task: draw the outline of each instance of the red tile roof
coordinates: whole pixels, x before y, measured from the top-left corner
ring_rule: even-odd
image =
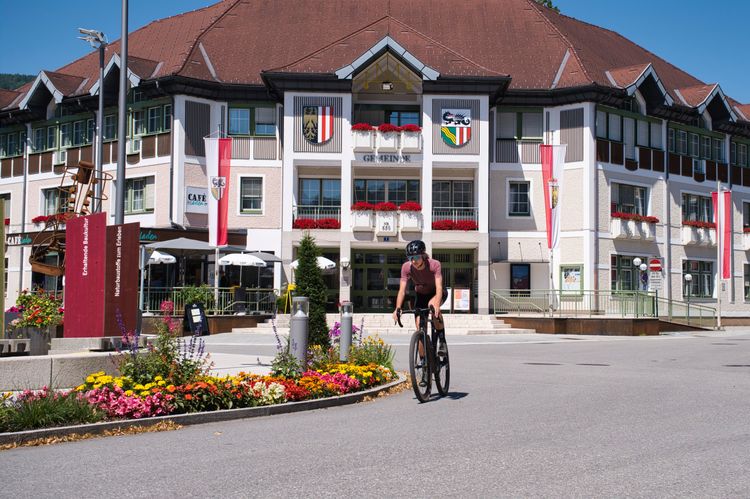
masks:
[[[153,22],[129,35],[130,68],[142,78],[157,78],[171,75],[249,85],[262,85],[261,72],[276,68],[289,71],[331,74],[353,61],[387,35],[424,63],[446,76],[512,76],[510,89],[548,89],[595,84],[608,87],[623,86],[641,68],[651,64],[668,91],[675,98],[674,90],[706,85],[701,81],[616,33],[555,12],[539,5],[533,0],[466,0],[459,2],[412,0],[401,2],[386,0],[224,0],[211,6]],[[97,79],[98,55],[93,52],[57,70],[61,73],[89,79],[80,92],[88,92]],[[107,62],[120,48],[117,40],[107,48]],[[607,76],[608,70],[618,85],[613,85]],[[697,98],[688,90],[690,103]]]
[[[57,90],[61,92],[65,96],[74,95],[81,92],[79,92],[86,78],[70,74],[66,74],[59,72],[45,71],[46,75]]]
[[[621,88],[625,88],[635,83],[642,74],[648,68],[649,64],[639,64],[622,68],[617,68],[607,71],[617,86]]]
[[[2,109],[9,106],[21,95],[20,92],[15,91],[11,90],[0,89],[0,109]]]
[[[709,85],[699,85],[683,88],[676,89],[675,92],[680,102],[690,107],[696,107],[702,104],[714,89],[717,84],[711,84]]]

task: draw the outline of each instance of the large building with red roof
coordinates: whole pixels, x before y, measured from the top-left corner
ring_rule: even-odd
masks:
[[[119,59],[119,40],[107,47],[103,83],[98,82],[98,54],[93,52],[56,70],[41,70],[34,81],[14,91],[0,90],[0,194],[8,201],[8,303],[22,287],[61,287],[60,279],[32,272],[27,262],[39,219],[59,211],[62,168],[95,158],[98,93],[103,92],[106,107],[102,125],[104,170],[115,175],[117,155],[117,100],[119,73],[125,65],[129,82],[125,222],[141,222],[143,242],[183,236],[207,240],[206,198],[209,194],[203,138],[214,133],[233,137],[228,220],[231,244],[277,254],[282,265],[243,274],[228,269],[227,283],[280,289],[294,277],[290,266],[303,233],[311,229],[324,255],[338,264],[325,274],[331,305],[350,298],[359,312],[392,310],[406,241],[420,238],[443,264],[444,282],[456,295],[450,306],[455,312],[503,311],[518,299],[552,289],[583,297],[589,289],[605,294],[650,289],[665,298],[714,306],[720,293],[725,315],[750,315],[750,106],[725,95],[719,82],[703,82],[616,33],[563,15],[529,0],[396,1],[225,0],[208,7],[150,23],[130,34],[127,66]],[[548,250],[544,187],[539,144],[567,144],[560,196],[562,216],[559,246]],[[711,193],[719,188],[731,190],[731,277],[718,284],[717,241]],[[177,272],[152,265],[150,279],[154,287],[174,285],[176,275],[188,283],[211,282],[215,269],[210,257],[185,261]],[[661,266],[662,272],[642,271],[638,261]]]

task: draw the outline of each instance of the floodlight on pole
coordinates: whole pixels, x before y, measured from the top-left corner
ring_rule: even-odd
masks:
[[[88,42],[94,48],[98,48],[99,54],[99,58],[98,109],[96,123],[96,145],[95,168],[98,181],[95,185],[95,202],[93,208],[93,212],[101,212],[102,190],[103,164],[103,124],[104,102],[103,80],[104,66],[104,53],[108,42],[105,34],[99,31],[82,28],[78,28],[79,33],[83,35],[78,38]]]

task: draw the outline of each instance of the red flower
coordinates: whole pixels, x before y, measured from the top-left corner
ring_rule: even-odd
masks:
[[[712,222],[695,221],[689,220],[685,220],[682,222],[683,226],[688,226],[700,228],[716,228],[716,224]]]
[[[48,216],[40,215],[41,216],[33,217],[31,221],[36,224],[46,222],[49,217]]]
[[[396,211],[397,209],[396,205],[394,203],[388,202],[380,202],[382,203],[378,203],[374,206],[375,211]]]
[[[408,201],[403,203],[398,207],[400,211],[421,211],[422,208],[420,204],[416,202]]]
[[[317,220],[316,228],[321,229],[340,229],[340,221],[334,218],[325,218]]]
[[[743,232],[746,233],[750,233],[750,227],[744,227]]]
[[[432,230],[454,230],[455,224],[453,220],[445,219],[447,220],[439,220],[433,221],[432,226]]]
[[[378,130],[382,133],[389,133],[400,132],[401,128],[397,126],[393,125],[389,123],[384,123],[378,126]]]
[[[5,218],[4,221],[4,225],[6,225],[6,226],[10,225],[10,218]]]
[[[375,207],[372,203],[364,202],[360,201],[355,203],[351,206],[351,210],[354,211],[364,211],[371,210],[375,209]]]
[[[474,221],[470,220],[460,220],[455,223],[455,230],[464,230],[462,231],[477,230],[479,225]]]
[[[370,131],[375,130],[373,126],[367,123],[358,123],[351,126],[352,131]]]
[[[660,222],[658,218],[654,216],[648,216],[631,213],[619,212],[612,212],[611,215],[612,218],[617,218],[627,220],[631,220],[639,222],[656,223]]]
[[[298,229],[312,229],[316,228],[316,222],[314,219],[306,218],[298,218],[293,223],[293,228]]]
[[[407,124],[402,126],[401,127],[401,131],[404,132],[421,132],[421,129],[422,130],[420,126],[415,124]]]

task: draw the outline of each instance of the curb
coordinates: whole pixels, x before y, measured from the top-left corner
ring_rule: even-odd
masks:
[[[66,436],[73,434],[100,434],[104,432],[141,426],[150,426],[157,423],[170,421],[182,425],[191,425],[298,412],[353,404],[360,402],[368,396],[376,395],[382,392],[405,382],[407,378],[402,373],[398,373],[398,379],[387,384],[375,387],[364,391],[347,394],[341,396],[264,406],[221,410],[206,412],[161,416],[131,420],[103,422],[84,425],[69,426],[7,433],[0,433],[0,445],[13,444],[20,444],[33,440],[44,438]]]

